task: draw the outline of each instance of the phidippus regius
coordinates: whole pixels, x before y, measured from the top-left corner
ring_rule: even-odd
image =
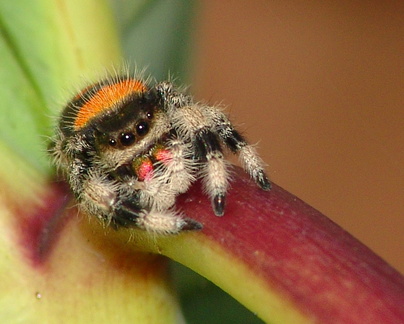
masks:
[[[53,156],[57,169],[61,171],[68,182],[82,210],[116,227],[134,226],[157,234],[176,234],[183,230],[199,230],[203,226],[194,220],[182,216],[174,208],[176,196],[186,192],[193,182],[201,177],[206,193],[210,196],[214,212],[218,216],[223,216],[226,193],[229,186],[228,164],[224,158],[222,147],[226,147],[234,153],[238,153],[244,168],[262,189],[270,190],[270,183],[264,172],[264,164],[253,147],[249,145],[231,123],[226,115],[217,107],[194,102],[192,97],[182,92],[169,82],[163,82],[150,86],[147,81],[127,76],[106,79],[86,87],[69,102],[63,111],[49,150]]]

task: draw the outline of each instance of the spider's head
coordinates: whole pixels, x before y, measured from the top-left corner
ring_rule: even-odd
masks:
[[[94,146],[93,150],[98,163],[108,169],[114,169],[132,160],[145,152],[170,130],[166,115],[161,108],[161,101],[154,91],[141,81],[129,78],[117,78],[104,80],[86,88],[69,103],[63,112],[60,123],[60,129],[64,136],[73,138],[84,135]]]

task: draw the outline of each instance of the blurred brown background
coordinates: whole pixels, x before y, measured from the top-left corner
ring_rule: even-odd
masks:
[[[404,105],[404,1],[298,1],[236,0],[222,1],[206,0],[201,2],[197,43],[196,76],[193,82],[193,90],[199,100],[203,98],[213,103],[220,101],[229,106],[228,111],[245,132],[251,142],[259,142],[259,151],[269,165],[268,171],[272,180],[322,212],[362,241],[404,274],[404,243]]]

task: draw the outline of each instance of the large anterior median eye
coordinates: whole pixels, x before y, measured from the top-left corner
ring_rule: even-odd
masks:
[[[149,129],[149,124],[143,120],[136,125],[136,131],[137,135],[142,136],[146,135],[148,133]]]
[[[129,146],[133,144],[134,143],[136,139],[134,134],[129,132],[127,133],[122,133],[119,138],[119,140],[123,147],[124,146]]]

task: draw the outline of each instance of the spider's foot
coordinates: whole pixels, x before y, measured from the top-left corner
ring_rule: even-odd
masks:
[[[225,203],[225,194],[217,194],[213,199],[212,203],[215,215],[218,216],[222,216],[224,215]]]

